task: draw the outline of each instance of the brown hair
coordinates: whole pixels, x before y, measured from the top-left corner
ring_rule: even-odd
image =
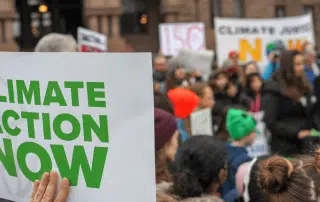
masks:
[[[288,160],[282,157],[278,156],[274,156],[266,160],[262,161],[259,165],[258,182],[261,188],[266,194],[267,200],[270,202],[280,202],[284,201],[297,202],[317,202],[320,195],[319,185],[320,187],[320,149],[318,149],[313,156],[302,156],[292,160]]]
[[[224,89],[220,89],[216,84],[216,79],[221,75],[223,75],[229,79],[229,78],[228,74],[224,72],[221,69],[217,69],[219,70],[214,71],[209,78],[208,84],[214,92],[220,92],[226,90]]]
[[[287,96],[295,100],[297,100],[302,96],[311,92],[311,87],[307,78],[304,74],[300,77],[299,78],[295,76],[294,69],[294,59],[296,56],[302,54],[298,51],[286,51],[281,55],[280,62],[280,67],[278,71],[274,76],[273,79],[277,80],[280,84],[281,88],[283,89]]]
[[[164,110],[172,114],[174,114],[174,112],[172,104],[166,95],[162,93],[158,92],[154,92],[154,106],[155,108],[159,108]]]
[[[162,182],[170,182],[172,181],[171,174],[168,167],[168,161],[169,161],[166,154],[165,153],[165,148],[161,148],[155,152],[155,161],[156,179],[156,183],[158,184]]]
[[[204,90],[207,86],[208,87],[210,86],[206,83],[196,83],[192,85],[189,87],[189,91],[190,90],[195,93],[198,97],[202,98],[204,95]]]
[[[185,67],[179,66],[175,68],[175,69],[168,73],[166,81],[166,90],[168,91],[177,87],[179,87],[179,83],[184,81],[182,80],[180,80],[176,78],[175,74],[176,70],[183,68]]]
[[[246,71],[248,67],[248,66],[253,65],[254,65],[257,70],[257,72],[255,73],[260,74],[259,68],[258,64],[254,61],[249,61],[251,62],[246,63],[242,69],[240,76],[239,74],[239,79],[242,86],[245,87],[247,86],[248,78],[249,75],[246,75]]]

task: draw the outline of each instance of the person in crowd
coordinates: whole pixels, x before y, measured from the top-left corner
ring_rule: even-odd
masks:
[[[175,88],[180,87],[185,87],[189,86],[189,84],[185,77],[185,71],[184,67],[180,66],[174,69],[170,72],[169,73],[166,82],[166,90],[168,91]]]
[[[153,62],[153,76],[155,81],[159,83],[161,83],[165,82],[168,68],[167,61],[167,59],[161,54],[160,54],[156,56]]]
[[[231,104],[231,102],[226,92],[228,85],[229,82],[228,75],[222,71],[218,70],[217,70],[210,76],[209,80],[209,84],[214,93],[215,103],[216,103],[216,107],[213,108],[212,113],[213,120],[217,120],[222,116],[223,112],[223,111],[226,106]]]
[[[202,72],[198,70],[193,70],[195,71],[190,72],[188,76],[189,78],[187,79],[191,85],[196,83],[200,83],[203,82],[202,73]]]
[[[157,108],[161,109],[170,113],[171,113],[173,116],[174,112],[172,104],[166,95],[162,93],[158,92],[154,92],[154,107]]]
[[[177,124],[174,116],[169,113],[169,112],[156,108],[154,110],[154,116],[155,126],[154,124],[155,132],[155,157],[156,179],[156,183],[160,186],[166,186],[167,183],[172,181],[171,174],[169,168],[169,162],[172,162],[174,160],[178,147],[178,142],[179,134],[177,128]]]
[[[206,83],[197,83],[190,86],[189,89],[196,94],[199,98],[199,102],[197,107],[194,111],[207,108],[213,109],[215,104],[215,102],[213,92],[209,85]]]
[[[168,193],[175,197],[178,201],[189,202],[224,202],[219,197],[218,188],[223,184],[227,177],[227,153],[222,143],[209,136],[201,135],[197,136],[194,136],[187,140],[181,147],[175,161],[176,171],[173,175],[173,185],[167,189],[162,189],[163,192]]]
[[[263,80],[269,80],[273,74],[275,72],[279,69],[280,65],[280,52],[275,43],[270,43],[267,45],[266,52],[266,53],[268,57],[269,61],[263,72],[262,77]]]
[[[265,198],[265,193],[261,190],[257,180],[259,171],[260,163],[266,159],[272,157],[269,155],[265,155],[267,156],[261,156],[243,164],[239,167],[236,177],[236,183],[237,189],[240,194],[240,199],[239,197],[238,201],[245,202],[268,202]]]
[[[70,187],[69,180],[65,178],[62,179],[59,190],[57,192],[58,180],[58,175],[56,172],[52,171],[49,173],[44,173],[42,177],[41,181],[38,180],[34,182],[33,189],[32,193],[30,197],[30,202],[38,202],[42,201],[51,202],[66,202],[69,193]]]
[[[216,129],[214,130],[215,134],[215,137],[224,143],[231,141],[231,138],[228,131],[226,127],[227,114],[228,110],[232,108],[237,109],[244,110],[242,111],[246,111],[248,110],[244,107],[240,105],[228,105],[224,110],[223,114],[220,119],[218,123],[215,126]]]
[[[316,58],[316,53],[314,49],[307,48],[308,47],[307,45],[305,50],[304,49],[305,67],[305,73],[311,85],[313,85],[314,81],[317,76],[319,76],[319,68],[315,62]]]
[[[310,113],[311,106],[312,104],[311,87],[304,73],[304,59],[302,54],[297,51],[285,51],[281,57],[280,66],[279,70],[274,75],[271,80],[264,84],[264,100],[265,104],[263,106],[265,114],[264,121],[271,134],[271,151],[280,155],[289,156],[301,153],[302,152],[303,140],[307,137],[311,136]]]
[[[255,130],[256,128],[256,122],[252,116],[247,112],[240,109],[230,108],[227,113],[226,122],[226,128],[231,138],[232,139],[230,143],[226,143],[226,147],[228,152],[228,166],[229,164],[228,173],[228,178],[225,183],[221,187],[221,193],[223,198],[228,202],[232,202],[238,198],[239,194],[236,189],[235,184],[235,176],[238,169],[240,165],[251,160],[247,152],[246,147],[252,144],[256,136]]]
[[[197,109],[199,105],[200,99],[197,94],[190,90],[185,88],[177,88],[170,90],[168,93],[168,97],[172,104],[174,109],[174,114],[177,119],[178,127],[180,134],[180,138],[181,142],[183,142],[187,139],[188,139],[191,133],[190,124],[188,118],[193,111]]]
[[[258,73],[253,73],[249,75],[248,74],[247,80],[246,91],[246,95],[250,100],[250,112],[257,112],[261,111],[262,90],[263,88],[263,81],[261,77]]]
[[[279,202],[283,201],[298,202],[315,202],[319,201],[320,193],[319,189],[320,183],[320,151],[318,148],[313,155],[307,156],[301,156],[294,159],[287,159],[283,157],[279,156],[274,156],[267,159],[259,163],[258,180],[261,190],[265,193],[266,201],[271,202]]]
[[[244,65],[243,72],[241,75],[240,82],[243,88],[244,86],[244,89],[247,85],[247,79],[248,75],[255,73],[260,74],[259,67],[257,63],[253,61],[252,61],[248,62],[248,63]]]
[[[77,50],[77,43],[75,39],[70,35],[67,35],[55,33],[51,33],[42,37],[38,43],[35,48],[35,52],[76,52]]]
[[[225,61],[223,65],[223,71],[228,74],[229,80],[231,80],[233,82],[237,82],[239,78],[242,74],[242,65],[240,62],[239,57],[239,53],[236,51],[230,51],[228,55],[228,60]]]

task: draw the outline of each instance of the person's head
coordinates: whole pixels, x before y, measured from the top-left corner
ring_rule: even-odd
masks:
[[[314,49],[311,49],[309,48],[304,51],[304,55],[305,63],[310,66],[311,64],[312,66],[312,62],[313,64],[316,58],[316,53]]]
[[[247,80],[248,81],[247,84],[247,88],[251,90],[251,91],[255,93],[259,93],[261,90],[263,83],[261,76],[257,73],[253,73],[253,74],[248,75]]]
[[[183,82],[185,79],[186,74],[185,73],[184,67],[180,66],[178,66],[168,74],[167,83],[167,90],[170,90],[174,88],[183,86]]]
[[[154,107],[157,108],[161,109],[168,112],[172,114],[174,114],[174,112],[172,104],[166,95],[162,93],[158,92],[154,92]]]
[[[289,97],[296,99],[298,99],[303,95],[311,92],[311,87],[307,78],[305,75],[304,70],[304,60],[303,56],[300,52],[296,51],[286,51],[281,55],[280,66],[279,71],[273,76],[278,79],[279,79],[280,83],[285,90]]]
[[[182,145],[175,162],[176,168],[176,172],[173,177],[173,193],[182,199],[194,197],[200,197],[204,194],[212,194],[216,192],[220,185],[224,183],[227,177],[227,153],[225,147],[220,141],[216,140],[210,136],[193,136]]]
[[[219,70],[217,70],[210,76],[209,81],[210,86],[213,90],[214,91],[220,92],[225,90],[228,84],[229,80],[227,73],[223,72]]]
[[[226,142],[230,140],[231,138],[226,127],[226,123],[228,110],[232,108],[235,109],[239,109],[244,111],[248,111],[248,109],[247,109],[241,105],[233,105],[229,106],[224,109],[223,110],[223,114],[220,120],[219,121],[218,126],[218,130],[216,136],[218,139],[224,142]]]
[[[297,77],[301,77],[303,75],[304,69],[304,58],[302,54],[300,52],[296,51],[287,51],[283,53],[283,54],[280,61],[280,71],[287,80],[292,80]]]
[[[320,184],[320,152],[318,149],[313,156],[303,156],[295,158],[290,160],[279,156],[274,156],[263,161],[259,164],[258,179],[258,183],[262,191],[265,192],[267,201],[272,202],[280,202],[284,201],[297,202],[315,202],[319,201],[320,197],[320,192],[319,188]]]
[[[196,83],[192,85],[191,85],[189,89],[193,92],[200,98],[198,106],[198,108],[202,109],[207,108],[213,109],[215,103],[214,98],[213,92],[211,88],[205,83]]]
[[[255,73],[259,73],[259,68],[258,64],[254,61],[250,61],[252,62],[249,62],[245,65],[243,71],[244,69],[244,73],[247,77],[249,74]]]
[[[67,35],[55,33],[51,33],[42,37],[38,43],[35,48],[35,52],[76,52],[77,48],[77,43],[75,39],[70,35]]]
[[[154,69],[157,71],[161,71],[159,72],[166,71],[168,69],[167,60],[164,56],[160,55],[158,55],[154,60]]]
[[[236,95],[237,97],[237,95],[239,91],[238,86],[232,82],[229,82],[227,86],[227,95],[232,98],[234,98]]]
[[[171,181],[171,176],[168,167],[168,162],[173,161],[175,157],[178,148],[178,144],[179,134],[177,130],[177,124],[174,116],[169,113],[161,109],[155,108],[154,112],[155,132],[155,143],[156,175],[156,179],[157,183],[164,181]]]
[[[230,51],[229,54],[229,60],[231,61],[231,65],[234,66],[238,65],[239,56],[237,51]]]
[[[256,136],[256,126],[257,124],[255,120],[249,113],[245,111],[240,109],[231,108],[227,111],[226,122],[226,128],[232,140],[233,141],[242,143],[242,145],[247,146],[252,144]]]

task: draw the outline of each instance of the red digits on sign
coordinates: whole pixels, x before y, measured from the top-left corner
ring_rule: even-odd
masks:
[[[190,26],[187,31],[186,42],[187,47],[191,50],[202,50],[204,49],[204,45],[202,41],[201,42],[198,47],[194,47],[194,49],[191,44],[191,43],[194,39],[190,38],[192,37],[192,33],[195,31],[203,34],[203,32],[202,28],[196,25],[192,25],[194,26]],[[196,40],[200,40],[202,39],[198,39]]]
[[[177,48],[173,51],[178,52],[185,47],[185,41],[181,35],[180,31],[182,30],[180,25],[175,25],[174,28],[174,39],[180,42],[180,46],[179,47],[175,47]]]

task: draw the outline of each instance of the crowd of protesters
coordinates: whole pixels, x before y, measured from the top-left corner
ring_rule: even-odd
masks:
[[[222,67],[217,67],[215,60],[212,65],[212,72],[207,82],[203,78],[201,72],[195,70],[187,73],[181,64],[168,70],[167,59],[161,55],[155,58],[153,63],[154,93],[155,163],[157,191],[157,202],[243,202],[314,202],[320,200],[320,151],[316,146],[320,140],[320,107],[319,71],[316,61],[315,49],[312,44],[306,42],[301,50],[287,50],[279,45],[267,47],[267,52],[270,62],[261,73],[257,62],[251,61],[244,64],[240,63],[237,51],[231,51]],[[34,202],[39,201],[59,202],[66,201],[69,189],[68,179],[63,179],[57,192],[57,176],[56,172],[44,173],[42,180],[34,182],[34,189],[30,201]],[[40,41],[36,49],[39,52],[73,52],[76,48],[76,43],[72,38],[63,35],[51,34]],[[194,112],[207,108],[211,109],[213,136],[208,134],[191,134],[190,115]],[[267,155],[253,157],[248,153],[248,149],[260,134],[257,133],[258,121],[254,114],[263,111],[264,115],[262,119],[268,132],[261,134],[269,137],[265,137],[269,149]]]

